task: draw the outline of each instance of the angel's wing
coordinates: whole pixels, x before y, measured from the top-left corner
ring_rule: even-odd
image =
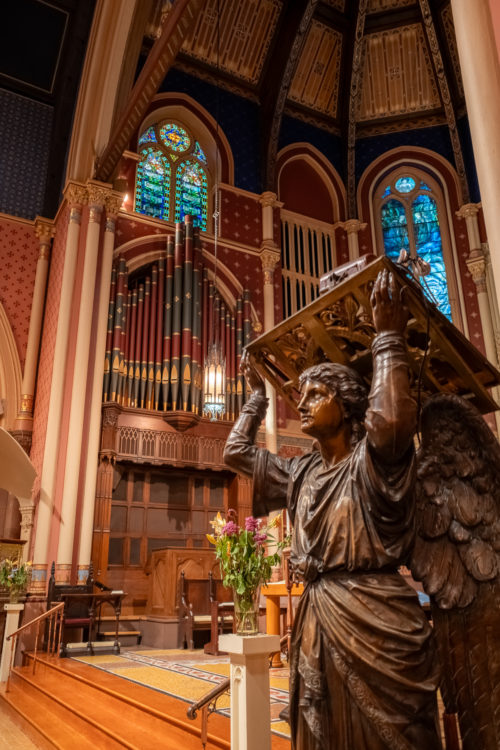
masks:
[[[478,411],[461,398],[450,394],[440,394],[427,401],[422,413],[422,443],[418,455],[417,511],[417,537],[410,566],[414,579],[422,581],[426,591],[441,609],[464,608],[474,600],[479,583],[495,580],[500,573],[500,445]]]
[[[431,601],[431,608],[439,656],[444,670],[440,689],[448,712],[458,712],[464,750],[497,750],[500,746],[500,656],[497,649],[500,638],[500,446],[479,412],[461,398],[441,393],[427,401],[422,414],[422,446],[418,453],[417,514],[417,537],[410,565],[413,577],[422,584]]]

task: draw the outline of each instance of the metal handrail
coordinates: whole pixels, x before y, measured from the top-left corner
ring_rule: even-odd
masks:
[[[228,677],[217,686],[213,688],[209,691],[197,701],[191,704],[187,712],[188,718],[193,720],[196,718],[198,710],[202,710],[201,725],[201,733],[200,738],[204,749],[205,748],[208,736],[208,716],[215,710],[217,699],[224,693],[229,691],[230,685],[230,678]]]
[[[6,637],[6,641],[11,640],[11,650],[9,670],[6,686],[6,692],[9,692],[11,671],[12,672],[14,657],[17,645],[17,639],[20,633],[36,624],[36,630],[35,647],[33,657],[33,675],[35,673],[38,649],[38,642],[40,634],[40,623],[49,620],[49,629],[47,637],[47,653],[53,655],[57,652],[59,654],[62,635],[62,623],[64,606],[64,602],[61,602],[43,614],[38,616],[15,631]]]

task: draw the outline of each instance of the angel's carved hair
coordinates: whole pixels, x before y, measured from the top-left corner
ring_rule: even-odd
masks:
[[[299,376],[299,387],[302,388],[306,380],[319,382],[327,386],[329,390],[341,400],[345,420],[349,423],[351,431],[351,443],[353,447],[361,440],[365,433],[364,420],[368,404],[368,390],[362,379],[354,369],[335,363],[325,363],[310,367]]]

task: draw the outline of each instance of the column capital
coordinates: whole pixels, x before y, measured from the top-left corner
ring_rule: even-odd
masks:
[[[52,220],[37,216],[35,219],[35,233],[40,243],[40,257],[49,257],[46,253],[46,249],[54,235],[55,235],[56,229]]]
[[[82,207],[87,204],[88,195],[87,188],[83,183],[69,182],[66,186],[63,193],[64,197],[70,208],[76,208],[81,211]]]
[[[483,255],[480,256],[470,257],[466,260],[467,267],[477,288],[477,293],[487,293],[486,280],[486,261]]]
[[[338,222],[337,226],[339,226],[346,231],[347,235],[360,233],[358,232],[367,228],[367,222],[362,222],[358,219],[350,219],[344,222]]]
[[[88,180],[87,185],[88,203],[90,207],[95,207],[100,206],[101,208],[105,205],[108,198],[112,192],[112,186],[108,183],[101,182],[96,180]]]
[[[264,284],[273,284],[273,275],[276,267],[280,260],[280,254],[277,248],[267,243],[262,249],[260,255],[261,262],[264,275]]]
[[[123,203],[124,198],[124,194],[118,191],[113,190],[106,196],[105,203],[107,215],[109,219],[115,220]]]
[[[264,207],[272,207],[284,205],[277,201],[277,196],[274,192],[270,191],[266,191],[260,195],[259,199],[259,203]]]
[[[478,213],[481,207],[481,203],[473,204],[475,203],[467,203],[460,207],[460,209],[456,211],[456,216],[461,219],[465,219],[477,216]]]

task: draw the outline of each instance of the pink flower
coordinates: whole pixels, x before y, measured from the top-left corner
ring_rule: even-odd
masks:
[[[262,546],[266,543],[267,536],[265,533],[256,533],[254,536],[254,540],[256,545],[258,546]]]
[[[228,521],[224,526],[222,529],[222,535],[234,535],[239,533],[239,528],[237,524],[232,521]]]
[[[260,521],[252,516],[245,518],[245,530],[250,532],[254,532],[258,530],[260,523]]]

